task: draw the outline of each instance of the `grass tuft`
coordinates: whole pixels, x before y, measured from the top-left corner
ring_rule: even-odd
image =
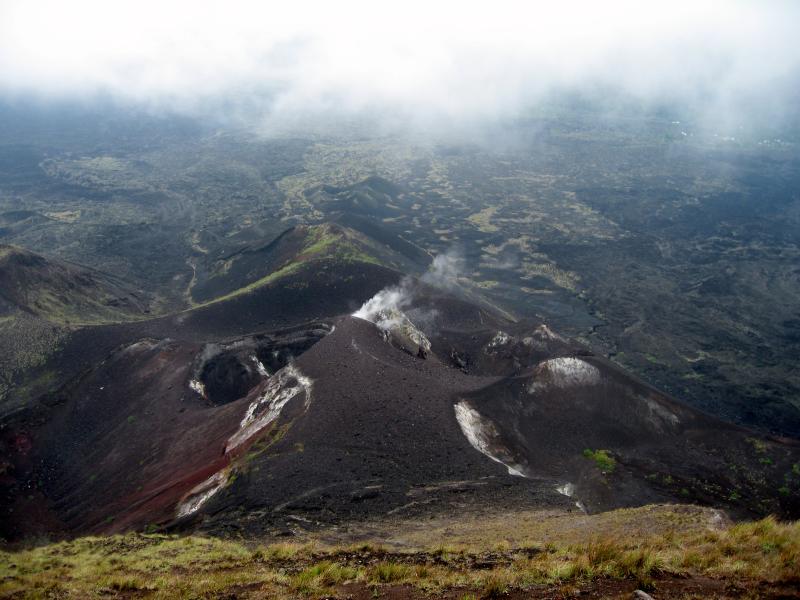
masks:
[[[318,597],[340,594],[339,586],[357,582],[380,596],[382,586],[406,585],[432,597],[457,594],[464,598],[498,598],[513,590],[529,590],[534,586],[556,586],[561,592],[599,580],[618,579],[634,582],[640,589],[649,589],[665,577],[699,577],[728,580],[757,590],[760,583],[793,585],[797,580],[797,566],[800,562],[800,523],[782,523],[770,517],[761,520],[709,531],[706,520],[689,529],[629,535],[624,522],[616,530],[583,542],[533,539],[526,533],[523,543],[509,542],[507,537],[485,531],[481,542],[456,548],[443,545],[430,550],[402,553],[366,543],[355,546],[330,546],[291,544],[248,546],[243,543],[195,536],[129,534],[124,536],[88,537],[9,552],[0,552],[0,597],[29,598],[50,597],[79,598],[105,596],[132,597],[249,597],[241,590],[254,590],[252,597]],[[545,550],[531,553],[524,550],[533,547]],[[491,563],[491,570],[475,566]]]
[[[391,562],[383,562],[372,568],[370,575],[370,580],[376,583],[392,583],[399,582],[413,577],[414,572],[412,568],[408,565]]]

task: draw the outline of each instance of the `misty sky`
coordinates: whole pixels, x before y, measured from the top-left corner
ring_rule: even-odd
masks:
[[[765,111],[774,115],[793,108],[800,79],[800,1],[765,1],[575,2],[444,1],[284,2],[165,2],[0,0],[0,96],[18,98],[32,95],[48,99],[91,99],[97,95],[174,110],[196,110],[209,100],[224,98],[275,113],[380,110],[461,118],[508,115],[524,110],[553,89],[620,90],[646,101],[676,98],[709,111]]]

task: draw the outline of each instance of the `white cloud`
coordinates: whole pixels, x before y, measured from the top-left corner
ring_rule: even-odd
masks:
[[[613,86],[647,99],[669,95],[724,104],[746,95],[780,96],[795,79],[800,63],[800,45],[796,43],[796,25],[800,20],[800,3],[703,0],[661,2],[561,0],[553,3],[497,0],[491,2],[431,1],[242,2],[64,1],[6,0],[0,3],[0,94],[34,93],[50,97],[81,97],[102,92],[126,100],[178,108],[195,106],[210,98],[268,97],[270,110],[279,112],[378,109],[456,118],[511,114],[531,104],[543,93],[558,86]]]

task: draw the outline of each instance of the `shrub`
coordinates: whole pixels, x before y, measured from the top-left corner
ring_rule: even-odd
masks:
[[[616,467],[616,460],[610,455],[609,451],[600,449],[593,451],[590,449],[584,449],[583,456],[594,461],[601,472],[605,474],[612,473]]]

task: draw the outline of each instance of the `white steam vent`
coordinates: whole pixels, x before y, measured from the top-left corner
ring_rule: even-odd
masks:
[[[594,366],[580,358],[570,357],[561,357],[542,361],[535,370],[535,378],[528,389],[529,393],[534,393],[540,390],[550,387],[565,388],[582,385],[590,385],[599,383],[601,379],[600,371]]]
[[[530,335],[523,338],[522,343],[529,347],[543,351],[548,349],[553,342],[562,343],[566,343],[565,339],[550,329],[546,324],[542,324],[532,331]]]
[[[486,345],[486,352],[489,353],[498,349],[506,346],[515,340],[510,335],[505,332],[501,331],[497,331],[495,335],[490,342]]]
[[[410,351],[415,352],[420,349],[425,353],[430,352],[431,344],[428,338],[408,317],[404,311],[411,306],[417,284],[413,278],[407,276],[397,285],[383,289],[370,299],[356,312],[352,316],[372,322],[386,334],[390,335],[396,343]],[[464,259],[457,250],[451,249],[434,258],[427,272],[418,279],[426,285],[443,289],[452,289],[458,286],[457,281],[463,268]],[[418,315],[420,319],[425,320],[436,313],[431,310],[429,315]]]
[[[477,450],[491,459],[504,465],[508,470],[509,474],[516,476],[524,477],[520,466],[515,464],[509,464],[499,458],[492,450],[495,441],[499,435],[493,423],[483,417],[465,401],[461,401],[454,406],[457,421],[463,433],[471,445]]]
[[[357,311],[352,316],[371,322],[383,331],[391,335],[403,346],[411,346],[407,349],[414,351],[418,347],[426,352],[430,352],[431,344],[426,335],[414,325],[400,308],[410,304],[410,295],[404,287],[400,286],[383,289],[369,300]]]
[[[204,398],[206,398],[206,392],[204,383],[200,380],[194,379],[189,382],[189,387],[198,394]]]
[[[556,491],[561,494],[571,498],[575,492],[575,484],[568,482],[556,487]]]

